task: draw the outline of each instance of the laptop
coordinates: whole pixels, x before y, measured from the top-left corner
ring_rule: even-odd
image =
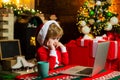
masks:
[[[109,45],[111,43],[107,42],[100,42],[102,43],[98,43],[98,44],[95,57],[94,63],[93,67],[81,66],[75,66],[67,69],[61,72],[61,74],[77,75],[80,76],[86,76],[91,77],[99,73],[104,69],[106,61],[108,51]]]

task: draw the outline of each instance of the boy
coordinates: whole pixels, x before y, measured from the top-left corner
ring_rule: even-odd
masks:
[[[68,56],[68,52],[67,54],[66,47],[60,42],[59,41],[59,40],[62,36],[63,35],[63,31],[59,24],[54,20],[50,20],[46,22],[42,27],[39,32],[37,38],[38,43],[39,41],[40,46],[37,51],[37,60],[40,61],[45,61],[49,62],[49,68],[52,69],[53,69],[62,65],[68,65],[69,61]]]

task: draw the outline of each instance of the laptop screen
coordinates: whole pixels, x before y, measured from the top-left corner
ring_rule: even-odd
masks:
[[[21,55],[21,51],[20,44],[19,40],[15,39],[17,40],[0,40],[0,59],[2,60],[11,59],[15,57],[16,56],[20,56]]]

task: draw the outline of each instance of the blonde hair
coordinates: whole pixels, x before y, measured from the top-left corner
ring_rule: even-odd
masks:
[[[57,36],[62,37],[62,36],[64,33],[63,34],[63,30],[60,26],[59,28],[55,23],[54,23],[50,24],[50,25],[48,29],[47,36],[46,34],[46,39],[57,37]]]

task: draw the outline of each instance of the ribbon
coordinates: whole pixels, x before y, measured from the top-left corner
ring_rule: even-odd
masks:
[[[115,45],[115,60],[117,58],[118,52],[118,42],[116,41],[114,41]]]
[[[81,46],[84,46],[84,40],[86,39],[81,39]]]
[[[98,40],[93,40],[93,59],[95,57],[98,44]]]

